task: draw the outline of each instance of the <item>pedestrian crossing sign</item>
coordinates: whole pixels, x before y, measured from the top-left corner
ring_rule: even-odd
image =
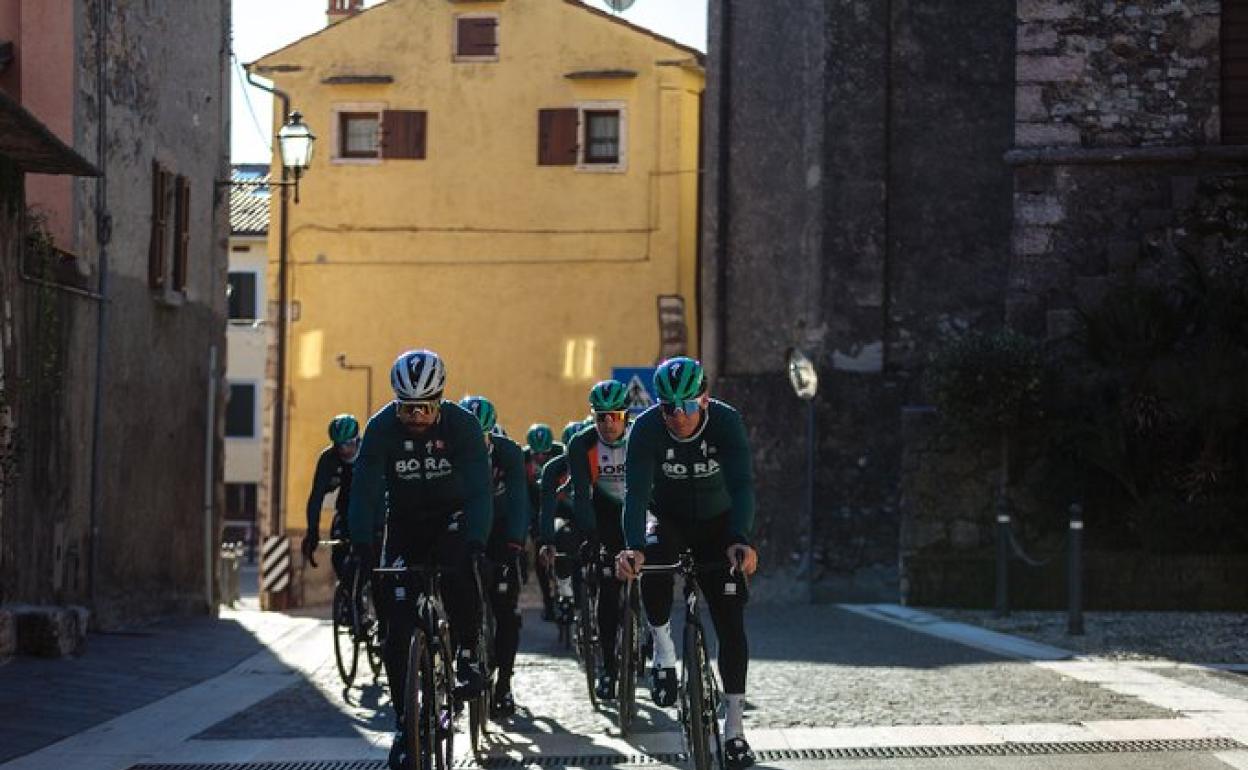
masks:
[[[644,411],[655,403],[655,395],[652,391],[654,367],[617,367],[613,369],[613,379],[625,384],[627,393],[627,408],[634,416]]]

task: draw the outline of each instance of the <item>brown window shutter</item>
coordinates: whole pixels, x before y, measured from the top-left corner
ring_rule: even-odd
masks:
[[[166,195],[168,173],[154,160],[152,166],[152,198],[151,231],[149,249],[149,286],[153,289],[163,288],[165,281],[165,266],[167,214]]]
[[[461,18],[456,19],[457,27],[457,56],[493,56],[497,54],[497,30],[498,20],[494,18]]]
[[[382,128],[381,157],[389,159],[426,159],[427,124],[427,114],[423,111],[399,110],[387,110],[382,113]]]
[[[1222,144],[1248,144],[1248,0],[1223,0],[1221,11],[1221,95]]]
[[[178,174],[175,185],[175,227],[173,273],[173,289],[177,291],[185,291],[188,279],[189,232],[190,216],[190,186],[186,177]]]
[[[560,108],[539,110],[539,134],[538,165],[573,165],[577,164],[578,142],[578,123],[579,115],[577,108]]]

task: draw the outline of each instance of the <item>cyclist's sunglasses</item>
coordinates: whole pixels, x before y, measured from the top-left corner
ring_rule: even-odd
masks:
[[[689,400],[683,400],[675,403],[661,402],[660,406],[663,414],[666,416],[672,416],[678,412],[687,415],[695,414],[701,407],[700,399],[691,399]]]
[[[402,401],[398,402],[397,410],[399,415],[403,417],[411,417],[419,415],[430,415],[434,414],[438,411],[440,404],[440,400],[434,399],[435,400],[415,401]]]
[[[594,418],[596,422],[622,422],[627,419],[628,410],[615,410],[611,411],[598,411],[594,412]]]

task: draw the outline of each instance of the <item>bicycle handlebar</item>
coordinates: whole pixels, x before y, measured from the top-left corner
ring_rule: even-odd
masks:
[[[341,539],[330,539],[326,540],[318,540],[317,542],[318,546],[328,546],[349,545],[348,541]]]

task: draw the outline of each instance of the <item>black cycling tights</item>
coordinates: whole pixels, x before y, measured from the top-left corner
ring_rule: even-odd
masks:
[[[405,565],[424,565],[432,555],[442,570],[441,585],[442,598],[450,621],[452,644],[459,648],[474,648],[479,637],[480,603],[463,533],[462,513],[447,518],[429,522],[422,532],[410,526],[399,532],[387,531],[384,566],[393,566],[400,557]],[[377,583],[382,604],[380,608],[386,623],[386,633],[383,657],[396,716],[401,722],[403,710],[403,685],[406,675],[411,636],[416,625],[417,611],[414,594],[410,587],[400,590],[398,580],[386,576]]]
[[[487,548],[487,555],[493,563],[492,575],[487,575],[486,593],[489,597],[495,621],[495,635],[494,658],[498,671],[499,687],[505,691],[509,688],[519,641],[521,618],[518,607],[518,599],[520,587],[520,578],[515,569],[515,557],[509,548],[502,527],[496,525]]]
[[[647,564],[672,564],[683,549],[691,548],[697,563],[724,563],[724,573],[700,575],[700,583],[719,642],[718,665],[726,694],[744,694],[749,656],[744,620],[744,608],[748,598],[744,582],[729,577],[726,550],[731,543],[727,533],[727,520],[724,516],[708,521],[700,521],[695,528],[686,528],[671,520],[656,522],[648,529],[645,559]],[[669,622],[673,603],[674,575],[651,573],[641,579],[642,595],[648,620],[652,626],[661,626]]]

